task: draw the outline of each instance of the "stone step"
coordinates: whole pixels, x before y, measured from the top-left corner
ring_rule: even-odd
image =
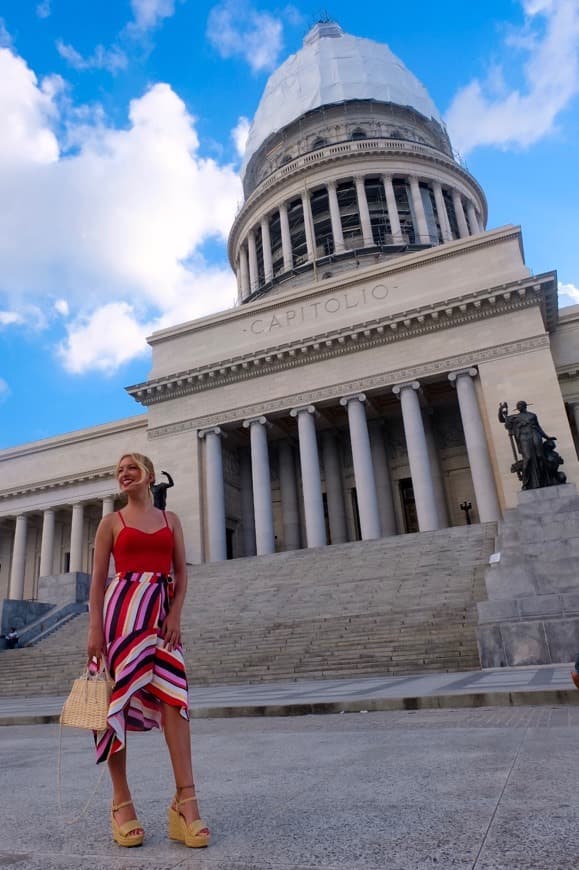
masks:
[[[471,669],[478,665],[475,638],[476,602],[485,599],[484,572],[494,545],[495,526],[491,524],[345,545],[192,567],[189,572],[189,591],[182,618],[186,662],[191,685],[231,684],[289,679]],[[84,664],[88,615],[83,613],[37,646],[0,653],[0,695],[65,694]]]

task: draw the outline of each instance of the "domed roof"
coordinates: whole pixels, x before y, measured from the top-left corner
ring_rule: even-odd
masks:
[[[427,91],[418,80],[390,50],[387,45],[346,34],[339,25],[332,22],[317,23],[306,36],[301,50],[291,56],[270,76],[250,129],[242,170],[242,176],[251,158],[267,138],[307,112],[323,106],[353,100],[371,99],[411,107],[427,118],[433,118],[443,126],[443,121]]]

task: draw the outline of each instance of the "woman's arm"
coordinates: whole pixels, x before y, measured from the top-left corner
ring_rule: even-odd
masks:
[[[113,514],[103,517],[98,527],[95,538],[93,569],[90,587],[89,600],[89,627],[87,645],[87,652],[89,661],[93,656],[99,658],[105,654],[105,641],[103,623],[103,611],[105,586],[108,575],[109,564],[113,543]]]
[[[181,614],[187,590],[187,576],[184,537],[181,524],[177,515],[172,512],[166,512],[173,534],[174,543],[172,561],[173,565],[174,595],[169,612],[163,624],[161,633],[165,641],[165,645],[170,651],[181,643]]]

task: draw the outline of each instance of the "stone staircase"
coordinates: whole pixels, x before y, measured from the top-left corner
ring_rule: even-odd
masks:
[[[191,567],[182,625],[189,681],[192,686],[296,679],[465,670],[480,667],[475,637],[476,603],[485,598],[484,572],[494,548],[496,524],[486,524],[273,555]],[[0,653],[0,696],[64,694],[83,667],[88,615],[82,614],[36,646]]]

